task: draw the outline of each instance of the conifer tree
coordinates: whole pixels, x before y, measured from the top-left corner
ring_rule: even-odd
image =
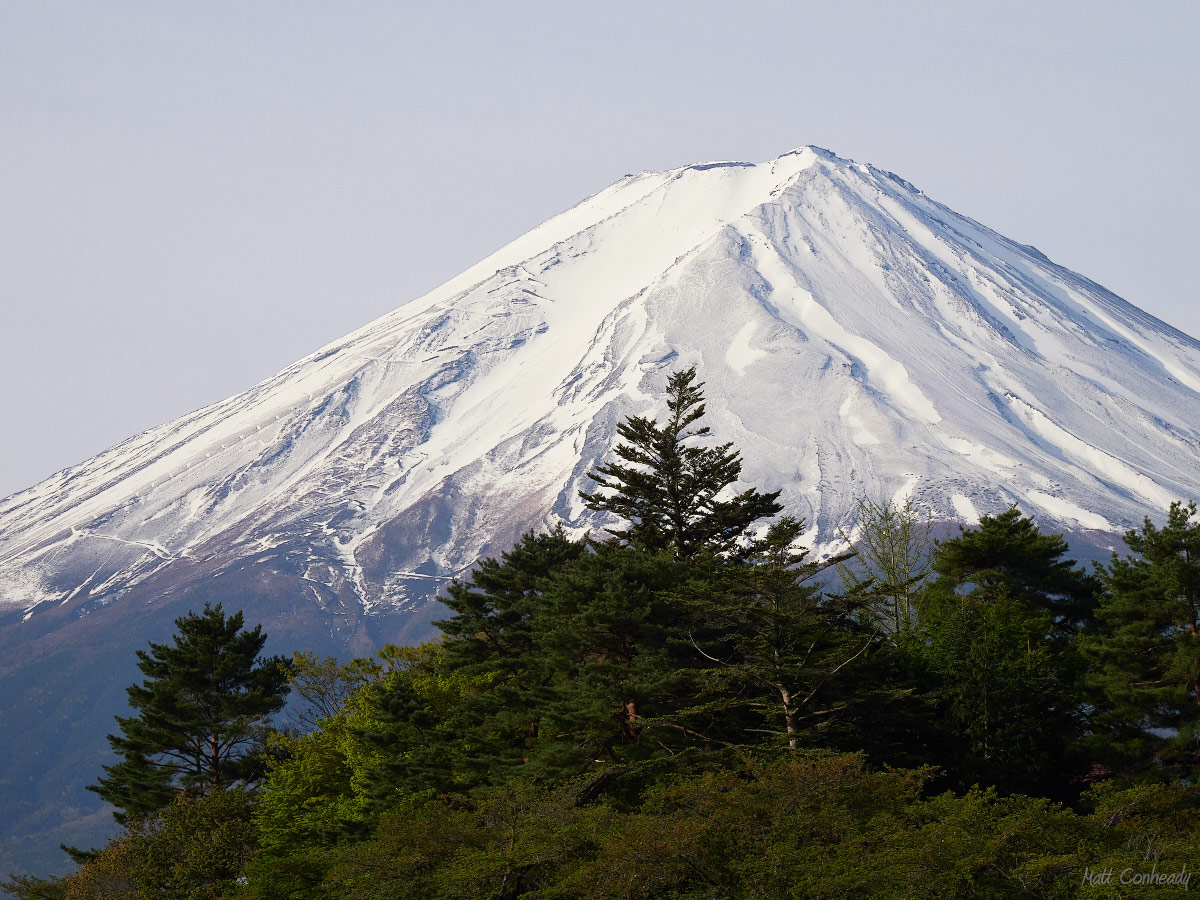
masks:
[[[259,626],[245,631],[241,612],[226,616],[220,604],[174,620],[178,630],[171,644],[150,643],[148,651],[137,651],[138,665],[146,679],[126,689],[134,716],[116,717],[121,734],[107,736],[113,750],[122,757],[119,763],[104,767],[107,774],[89,788],[118,808],[113,817],[124,825],[128,816],[150,814],[166,807],[181,790],[201,791],[246,782],[262,774],[256,753],[270,717],[283,707],[287,691],[287,662],[281,657],[257,660],[266,639]]]
[[[1055,790],[1068,763],[1066,755],[1081,732],[1073,670],[1049,642],[1050,617],[1028,611],[1002,588],[990,595],[976,590],[942,607],[923,624],[926,657],[940,677],[940,691],[949,727],[945,734],[957,745],[945,763],[950,775],[963,786],[977,783],[1030,793]]]
[[[638,757],[647,747],[656,752],[682,734],[678,729],[656,730],[669,710],[684,677],[672,652],[683,644],[680,611],[668,598],[687,576],[686,565],[665,553],[646,553],[613,543],[590,546],[570,540],[558,529],[548,535],[528,535],[500,560],[483,560],[470,582],[453,585],[445,602],[457,614],[439,624],[446,636],[442,645],[446,669],[470,675],[476,686],[454,712],[444,731],[454,736],[453,745],[442,746],[443,755],[455,755],[461,775],[483,768],[482,754],[493,770],[519,770],[526,776],[587,770],[595,759],[605,764]]]
[[[491,758],[496,768],[519,765],[528,757],[527,746],[536,735],[542,712],[531,692],[545,680],[545,664],[536,645],[536,633],[547,606],[542,594],[554,576],[577,561],[589,549],[585,541],[570,540],[560,526],[547,534],[526,533],[512,550],[480,562],[468,581],[452,583],[443,601],[455,615],[435,623],[442,630],[444,666],[482,684],[459,707],[455,716],[457,730],[463,738],[453,750],[463,756],[458,765],[464,771],[484,769],[481,757]]]
[[[934,569],[938,576],[933,593],[956,590],[965,585],[974,585],[986,593],[994,594],[1002,590],[1030,611],[1043,611],[1051,617],[1054,635],[1064,639],[1090,620],[1100,585],[1095,578],[1075,566],[1074,560],[1065,558],[1070,549],[1060,534],[1041,534],[1032,517],[1025,516],[1015,506],[995,516],[984,515],[977,526],[941,543],[935,556]]]
[[[1113,558],[1104,575],[1106,590],[1097,612],[1098,627],[1084,643],[1084,651],[1091,665],[1089,681],[1097,708],[1092,722],[1097,731],[1096,748],[1104,761],[1126,773],[1180,774],[1194,781],[1200,769],[1200,523],[1195,502],[1171,504],[1165,525],[1159,529],[1147,517],[1141,530],[1126,532],[1124,542],[1137,557]]]
[[[668,419],[664,425],[643,417],[632,417],[617,427],[623,441],[613,451],[622,461],[599,466],[588,475],[598,486],[598,490],[579,494],[590,510],[614,513],[631,524],[626,528],[607,530],[638,550],[671,552],[677,559],[691,559],[706,553],[720,553],[730,550],[754,521],[780,513],[779,491],[763,494],[752,488],[727,499],[719,499],[725,489],[737,481],[741,472],[740,454],[728,443],[706,448],[691,445],[691,440],[709,435],[708,426],[690,428],[706,414],[704,401],[694,368],[671,374],[667,386]]]
[[[1033,520],[1012,508],[996,516],[982,516],[978,526],[939,544],[933,561],[937,580],[921,595],[919,613],[924,655],[937,674],[949,728],[962,742],[947,768],[965,784],[987,783],[1011,790],[1048,792],[1067,782],[1080,763],[1074,757],[1083,727],[1080,714],[1080,664],[1073,639],[1081,626],[1090,620],[1098,583],[1064,557],[1069,549],[1060,535],[1041,535]]]
[[[673,716],[689,693],[690,656],[685,647],[686,623],[673,595],[694,575],[689,564],[662,553],[647,553],[607,543],[567,565],[547,583],[540,614],[533,619],[534,666],[526,683],[523,701],[540,712],[526,762],[533,770],[558,776],[671,752],[693,739]]]
[[[803,521],[787,516],[774,523],[763,538],[752,543],[746,559],[724,566],[706,587],[691,596],[691,613],[698,626],[690,641],[707,666],[709,704],[749,714],[741,729],[747,734],[774,734],[782,736],[791,750],[813,735],[824,730],[852,704],[854,665],[875,641],[874,633],[859,622],[861,609],[854,594],[832,595],[823,592],[817,576],[853,556],[851,552],[821,561],[807,560],[808,551],[794,546],[803,529]]]
[[[585,542],[570,540],[560,526],[547,534],[526,533],[512,550],[503,553],[499,559],[487,558],[480,562],[467,582],[454,581],[442,601],[455,615],[434,623],[446,637],[445,650],[450,666],[502,680],[522,669],[531,646],[531,621],[548,577],[585,552]]]

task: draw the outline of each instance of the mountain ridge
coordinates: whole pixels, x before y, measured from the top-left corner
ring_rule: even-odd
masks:
[[[590,469],[608,457],[622,418],[662,413],[661,391],[669,372],[695,365],[704,383],[712,435],[742,450],[744,485],[782,492],[781,503],[809,523],[805,539],[818,553],[838,546],[859,498],[913,500],[943,522],[969,522],[1017,503],[1047,529],[1111,549],[1122,531],[1200,492],[1200,343],[1028,248],[932,200],[899,176],[811,147],[763,163],[716,163],[627,176],[513,241],[439,288],[332,342],[240,394],[148,430],[0,502],[0,799],[13,814],[0,851],[0,863],[27,870],[17,846],[84,845],[104,837],[85,784],[96,777],[137,649],[170,636],[172,618],[218,600],[272,636],[267,651],[365,655],[384,642],[415,642],[431,635],[437,589],[484,557],[505,551],[526,531],[563,525],[576,534],[608,524],[579,502]]]
[[[256,537],[238,543],[240,558],[271,550],[283,533],[325,545],[316,565],[337,568],[310,580],[329,586],[344,578],[367,610],[387,601],[387,583],[365,573],[373,560],[388,559],[411,579],[442,579],[464,572],[497,538],[512,541],[525,526],[561,521],[580,529],[595,525],[569,496],[610,442],[619,416],[654,405],[651,371],[674,352],[694,357],[707,337],[678,318],[697,306],[735,332],[727,347],[701,349],[703,376],[732,396],[737,387],[724,378],[764,364],[771,340],[819,382],[843,374],[849,382],[834,392],[842,434],[861,446],[895,439],[963,455],[994,476],[999,457],[986,464],[989,443],[949,431],[933,398],[948,384],[974,377],[999,416],[1060,464],[1050,476],[995,497],[956,492],[937,514],[965,519],[1015,500],[1056,522],[1113,532],[1132,510],[1062,497],[1064,473],[1078,478],[1079,460],[1098,466],[1108,488],[1143,509],[1163,506],[1171,494],[1126,450],[1112,454],[1031,402],[1028,377],[1014,390],[999,373],[1023,356],[1065,369],[1064,384],[1090,382],[1114,399],[1130,392],[1095,353],[1085,360],[1079,345],[1106,343],[1143,382],[1148,370],[1189,389],[1172,402],[1200,412],[1200,344],[1092,283],[929,198],[898,175],[805,146],[764,164],[714,162],[625,177],[521,236],[444,285],[325,346],[243,393],[143,433],[0,502],[0,604],[31,614],[44,603],[108,596],[194,554],[209,555],[237,529]],[[406,560],[371,544],[397,516],[425,504],[483,457],[506,454],[517,467],[550,468],[561,481],[510,489],[544,511],[531,522],[509,522],[493,502],[480,522],[441,533],[459,548],[447,553],[430,540]],[[871,320],[891,315],[894,331],[932,325],[942,339],[973,365],[936,370],[927,357],[908,358]],[[939,475],[913,464],[914,473],[888,472],[867,490],[896,497]],[[1164,423],[1187,419],[1141,392],[1129,412]],[[809,504],[810,520],[828,541],[837,515],[829,504]],[[779,477],[763,454],[748,448],[748,475]],[[704,292],[716,289],[741,306],[742,318],[727,316]],[[329,517],[300,524],[294,506],[321,503]],[[1194,451],[1198,435],[1175,426],[1164,431]],[[674,291],[679,278],[695,284],[691,299]],[[488,539],[462,540],[464,530],[490,529]],[[999,364],[995,337],[1010,345]],[[621,358],[616,381],[603,373]],[[531,447],[501,449],[517,437]],[[709,407],[733,407],[720,395]]]

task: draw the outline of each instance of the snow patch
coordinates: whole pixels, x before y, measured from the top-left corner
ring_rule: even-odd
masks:
[[[839,408],[839,415],[841,419],[850,430],[851,439],[858,445],[863,447],[881,443],[879,438],[867,428],[863,419],[855,410],[856,403],[854,397],[848,397]]]
[[[798,283],[793,272],[759,232],[748,235],[754,248],[757,266],[771,285],[771,297],[777,311],[797,328],[828,343],[831,347],[862,363],[868,383],[878,386],[898,406],[921,423],[934,424],[942,420],[933,403],[911,380],[905,366],[867,338],[850,332],[807,290]]]
[[[910,475],[900,487],[892,494],[891,503],[895,508],[903,508],[912,498],[916,487],[920,481],[919,476],[914,475]]]
[[[980,521],[980,516],[977,509],[974,504],[969,498],[962,494],[956,493],[951,496],[951,504],[958,518],[971,525],[978,525]]]
[[[1070,433],[1054,422],[1044,413],[1018,397],[1010,395],[1009,401],[1014,411],[1041,437],[1060,449],[1064,454],[1080,463],[1086,471],[1099,475],[1140,496],[1160,510],[1167,509],[1174,498],[1150,478],[1134,469],[1127,463],[1116,458]]]
[[[1063,498],[1054,496],[1040,491],[1030,491],[1027,496],[1038,506],[1059,520],[1075,520],[1084,528],[1108,531],[1116,530],[1112,524],[1103,516],[1089,511]]]
[[[733,338],[725,355],[725,360],[729,367],[739,375],[745,375],[746,368],[755,362],[768,356],[767,352],[752,345],[751,340],[757,327],[755,321],[748,321]]]

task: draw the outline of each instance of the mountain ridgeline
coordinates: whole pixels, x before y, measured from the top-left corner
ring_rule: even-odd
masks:
[[[220,602],[271,634],[270,653],[302,647],[343,658],[429,638],[446,610],[434,596],[485,558],[510,550],[527,533],[562,531],[569,542],[619,526],[621,513],[581,497],[597,488],[587,475],[608,462],[622,422],[661,419],[668,375],[694,366],[705,381],[706,423],[740,450],[742,469],[734,496],[756,484],[805,526],[803,541],[821,559],[861,536],[857,522],[861,497],[928,509],[943,529],[1020,508],[1076,546],[1118,547],[1121,532],[1200,492],[1200,344],[1043,255],[939,204],[892,174],[808,146],[763,164],[721,163],[630,175],[534,229],[441,287],[332,343],[243,393],[146,432],[0,502],[0,801],[8,814],[0,839],[0,869],[25,869],[27,854],[49,845],[97,843],[109,820],[84,787],[135,670],[134,650],[167,638],[177,617]]]
[[[919,494],[940,518],[969,521],[1016,503],[1056,527],[1114,534],[1198,488],[1193,462],[1200,439],[1200,345],[1074,273],[934,202],[889,174],[809,147],[762,165],[717,164],[628,177],[535,229],[433,292],[328,346],[242,394],[140,435],[0,503],[0,603],[12,621],[59,604],[92,609],[142,586],[145,597],[233,571],[277,582],[356,621],[358,612],[415,611],[446,581],[535,527],[592,528],[605,523],[577,499],[589,472],[612,448],[619,420],[652,411],[666,370],[696,365],[708,385],[709,421],[742,448],[747,480],[781,489],[782,502],[807,520],[819,543],[833,540],[861,495]]]

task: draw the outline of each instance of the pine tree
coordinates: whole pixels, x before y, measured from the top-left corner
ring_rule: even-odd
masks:
[[[1113,558],[1103,577],[1107,589],[1097,611],[1098,626],[1084,643],[1084,651],[1091,665],[1090,683],[1098,711],[1093,717],[1098,755],[1111,766],[1127,773],[1179,773],[1193,780],[1200,769],[1200,521],[1195,521],[1197,504],[1172,503],[1164,527],[1156,527],[1147,517],[1141,530],[1126,532],[1125,543],[1139,557]]]
[[[445,668],[460,673],[485,686],[471,692],[454,716],[462,740],[445,752],[459,753],[458,767],[462,772],[480,772],[489,765],[495,768],[519,766],[528,756],[528,745],[537,733],[541,711],[531,698],[530,691],[544,680],[544,663],[535,645],[538,618],[545,616],[546,602],[543,595],[550,580],[589,551],[587,542],[570,540],[560,526],[547,534],[526,533],[512,550],[480,562],[467,582],[453,582],[442,601],[455,615],[435,623],[445,636],[442,644]]]
[[[875,634],[859,622],[862,611],[854,594],[832,595],[821,591],[820,574],[851,557],[850,553],[822,561],[806,560],[808,551],[794,546],[803,529],[803,521],[783,516],[761,540],[753,541],[746,559],[732,562],[718,570],[709,584],[692,594],[689,605],[696,627],[691,636],[693,647],[706,664],[708,706],[741,713],[743,735],[779,734],[791,749],[829,729],[832,721],[847,711],[852,702],[854,666],[875,642]]]
[[[287,662],[281,657],[257,660],[266,639],[259,626],[245,632],[241,612],[226,617],[220,604],[175,620],[178,631],[171,644],[150,643],[148,651],[138,651],[138,666],[147,679],[126,689],[134,716],[116,717],[121,733],[107,738],[122,761],[105,768],[107,775],[88,788],[118,808],[113,817],[122,825],[130,815],[142,816],[165,808],[182,789],[196,792],[248,782],[262,773],[256,752],[270,718],[283,707],[287,691]]]
[[[681,612],[668,598],[687,576],[687,565],[664,553],[646,553],[613,543],[594,545],[569,541],[560,530],[546,535],[528,535],[500,560],[483,560],[469,583],[455,584],[445,602],[457,614],[439,624],[446,636],[442,645],[446,669],[468,674],[477,685],[456,709],[445,730],[455,738],[440,752],[455,756],[460,774],[483,770],[485,756],[491,770],[520,770],[526,776],[587,770],[598,759],[604,764],[628,759],[676,740],[682,732],[668,726],[666,735],[655,731],[671,704],[682,677],[671,651],[682,644]],[[402,697],[398,699],[401,720],[413,718]]]
[[[637,549],[649,551],[668,551],[680,559],[691,559],[706,553],[721,553],[731,550],[750,525],[783,509],[776,501],[780,491],[761,495],[754,487],[725,500],[718,497],[741,476],[741,458],[730,442],[709,448],[692,446],[687,442],[709,435],[709,427],[689,428],[705,415],[705,406],[694,368],[672,374],[667,384],[668,421],[662,426],[647,418],[632,417],[617,427],[623,441],[613,450],[622,461],[596,467],[589,475],[600,490],[579,493],[589,509],[613,513],[631,523],[626,529],[608,529],[610,533]]]
[[[1065,557],[1070,550],[1061,535],[1040,533],[1032,517],[1024,517],[1015,506],[996,516],[982,515],[978,526],[940,544],[935,556],[934,569],[938,576],[933,592],[957,589],[972,584],[987,593],[995,593],[1002,589],[1029,611],[1043,611],[1050,615],[1055,636],[1064,639],[1090,621],[1099,587],[1097,580]]]
[[[442,602],[455,614],[451,617],[434,623],[446,637],[445,650],[449,664],[472,674],[482,674],[502,681],[520,670],[531,647],[531,621],[548,578],[587,550],[584,542],[570,540],[560,526],[552,532],[540,535],[526,533],[513,549],[502,554],[500,559],[486,558],[479,563],[467,582],[453,582]]]
[[[546,585],[542,607],[533,621],[533,659],[520,703],[539,713],[526,756],[530,770],[559,776],[671,753],[695,738],[674,716],[689,691],[691,656],[684,644],[687,626],[675,595],[694,574],[695,565],[674,559],[668,554],[643,552],[607,543],[563,567]]]
[[[1011,789],[1052,794],[1070,779],[1080,762],[1075,758],[1082,727],[1080,712],[1080,663],[1074,640],[1079,628],[1091,619],[1097,582],[1064,557],[1069,549],[1060,535],[1041,535],[1034,522],[1014,507],[996,516],[982,516],[979,526],[939,544],[933,562],[938,578],[920,597],[919,612],[922,652],[938,678],[949,729],[963,742],[947,767],[963,784],[980,783]]]

